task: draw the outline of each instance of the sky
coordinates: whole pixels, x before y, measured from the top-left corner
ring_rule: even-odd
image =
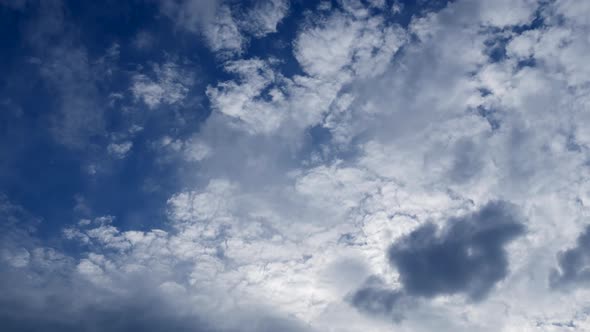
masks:
[[[8,332],[129,331],[241,332],[522,331],[590,331],[590,47],[590,1],[573,0],[240,0],[130,0],[126,1],[0,0],[0,330]]]

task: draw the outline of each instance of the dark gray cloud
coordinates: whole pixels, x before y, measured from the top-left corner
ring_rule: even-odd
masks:
[[[398,321],[403,318],[403,312],[399,309],[401,303],[406,299],[403,293],[399,291],[388,289],[381,279],[373,276],[366,281],[364,285],[350,296],[349,301],[353,306],[366,313],[377,315],[392,316],[394,320]]]
[[[433,223],[423,225],[390,247],[388,255],[391,264],[398,269],[405,292],[411,296],[432,297],[439,295],[463,293],[473,300],[482,300],[497,282],[505,278],[508,272],[508,258],[504,246],[517,237],[523,234],[525,229],[513,205],[502,201],[494,201],[485,205],[478,211],[468,215],[448,220],[447,225],[439,231]]]
[[[45,284],[43,289],[32,292],[34,288],[22,289],[18,291],[5,291],[0,297],[0,330],[8,332],[41,331],[51,332],[88,331],[112,331],[116,332],[135,331],[155,332],[160,331],[205,332],[220,331],[213,328],[199,317],[176,313],[166,306],[165,301],[161,298],[147,294],[137,295],[130,297],[109,297],[104,294],[94,294],[95,300],[88,299],[89,292],[72,286],[69,293],[67,288],[56,287],[55,283]],[[10,274],[3,270],[1,281],[25,286],[15,280],[7,280]],[[47,288],[54,286],[52,290]]]
[[[550,274],[550,284],[552,288],[566,288],[574,286],[586,286],[590,284],[590,226],[589,224],[577,239],[576,247],[568,249],[559,253],[557,257],[559,268],[557,269],[553,269]]]
[[[183,298],[163,296],[156,287],[131,285],[122,285],[127,291],[121,293],[99,288],[77,277],[71,265],[62,265],[65,271],[47,271],[58,265],[54,262],[47,268],[31,262],[27,267],[15,268],[6,264],[0,265],[0,332],[100,332],[104,331],[123,332],[133,331],[152,332],[176,331],[183,332],[270,332],[279,331],[298,332],[312,331],[299,321],[282,317],[266,312],[247,313],[237,318],[228,313],[224,327],[203,314],[204,310],[192,307],[191,302]],[[141,280],[137,280],[141,285],[146,283]]]
[[[492,201],[476,212],[459,217],[449,219],[442,229],[431,223],[423,225],[395,243],[388,249],[388,257],[391,264],[397,268],[402,286],[400,290],[392,290],[371,279],[361,288],[351,295],[349,301],[360,310],[374,314],[393,315],[394,319],[401,317],[400,310],[415,298],[430,298],[440,295],[462,294],[474,301],[482,300],[498,282],[508,275],[508,259],[505,247],[508,243],[525,232],[525,228],[518,213],[513,205],[503,201]]]

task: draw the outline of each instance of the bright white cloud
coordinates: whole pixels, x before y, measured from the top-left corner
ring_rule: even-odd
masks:
[[[274,59],[265,60],[259,59],[240,60],[228,62],[225,67],[226,71],[236,75],[237,79],[221,83],[216,87],[208,86],[207,93],[214,109],[238,121],[237,126],[256,134],[271,134],[283,130],[291,135],[313,125],[319,124],[332,107],[339,108],[340,102],[337,98],[341,89],[355,79],[369,79],[381,75],[391,62],[393,56],[406,40],[405,34],[400,27],[384,24],[384,18],[380,16],[369,18],[365,17],[355,18],[348,12],[344,13],[337,11],[326,17],[317,17],[312,26],[306,27],[302,30],[295,43],[295,56],[309,76],[284,77],[275,69],[281,65]]]
[[[246,124],[247,128],[255,132],[267,132],[277,130],[284,116],[284,112],[278,106],[284,99],[283,92],[278,89],[270,90],[269,97],[269,101],[264,100],[266,96],[261,95],[264,90],[277,79],[274,72],[267,62],[257,59],[250,60],[241,60],[227,64],[225,68],[228,72],[238,75],[241,81],[230,81],[220,84],[217,88],[207,87],[207,94],[212,102],[213,109],[218,110],[223,114],[241,121]]]
[[[398,27],[386,24],[383,17],[378,16],[370,17],[363,15],[359,18],[352,16],[350,12],[341,13],[337,12],[326,18],[321,18],[313,26],[303,30],[296,41],[295,46],[295,55],[302,66],[310,75],[329,76],[350,70],[361,77],[367,77],[376,76],[383,72],[395,53],[404,42],[405,38],[404,32]],[[352,12],[358,14],[358,10]]]

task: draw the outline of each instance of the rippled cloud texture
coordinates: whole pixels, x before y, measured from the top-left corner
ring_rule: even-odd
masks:
[[[97,3],[63,0],[0,0],[0,22],[5,53],[1,56],[0,115],[0,331],[33,331],[342,332],[365,331],[590,331],[590,2],[577,0],[443,1],[353,0],[314,1],[280,0],[145,0]]]

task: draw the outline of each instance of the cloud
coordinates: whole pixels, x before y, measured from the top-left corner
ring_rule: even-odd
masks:
[[[182,68],[179,64],[172,62],[167,62],[161,65],[157,64],[153,64],[153,74],[149,75],[138,73],[132,76],[133,84],[131,87],[131,91],[136,99],[142,101],[151,109],[156,108],[162,104],[170,105],[181,104],[183,100],[187,97],[188,93],[194,82],[193,74],[189,71]]]
[[[67,5],[60,0],[41,1],[30,2],[27,6],[27,11],[31,13],[23,23],[24,40],[32,53],[40,75],[50,94],[54,96],[49,103],[43,105],[46,109],[43,121],[47,121],[46,127],[56,142],[72,149],[80,150],[94,144],[106,135],[107,121],[105,111],[107,102],[101,89],[106,82],[117,72],[117,64],[119,57],[119,46],[116,42],[97,55],[90,53],[80,35],[74,32],[77,28],[70,19]]]
[[[147,31],[143,30],[138,32],[133,40],[133,44],[137,49],[142,50],[148,50],[152,48],[154,46],[156,42],[154,36]]]
[[[369,79],[381,75],[390,63],[394,55],[406,41],[406,34],[399,26],[385,22],[384,16],[378,15],[370,18],[365,16],[355,17],[356,12],[342,12],[338,10],[326,16],[313,17],[309,24],[305,25],[294,42],[294,55],[307,75],[296,75],[289,78],[282,75],[280,60],[255,58],[227,61],[224,67],[225,71],[234,75],[232,79],[207,88],[207,93],[213,109],[230,117],[231,124],[253,134],[271,135],[281,131],[285,135],[298,136],[307,128],[321,123],[325,115],[332,109],[338,110],[340,90],[355,79]]]
[[[153,147],[152,151],[176,176],[173,184],[154,179],[160,187],[176,188],[167,197],[166,218],[142,221],[142,230],[110,217],[89,218],[64,230],[69,246],[80,246],[73,255],[58,254],[39,244],[5,246],[0,257],[10,278],[46,282],[53,266],[67,275],[53,286],[11,283],[12,294],[35,308],[35,292],[69,304],[61,289],[88,289],[66,310],[73,315],[55,313],[55,317],[72,317],[89,307],[89,322],[107,320],[142,329],[109,309],[152,316],[151,325],[169,324],[182,330],[188,324],[211,326],[221,330],[252,330],[391,331],[391,318],[405,322],[395,327],[402,331],[498,331],[588,328],[585,283],[584,245],[562,251],[587,221],[588,178],[588,87],[582,59],[587,52],[587,6],[575,1],[544,2],[516,1],[513,9],[505,2],[453,1],[437,12],[407,7],[401,15],[413,16],[407,28],[399,27],[391,16],[391,2],[346,0],[322,3],[322,11],[307,12],[293,39],[293,55],[303,72],[287,75],[282,58],[251,57],[247,41],[281,28],[282,2],[161,1],[160,5],[179,27],[202,35],[208,47],[221,54],[223,77],[208,84],[206,93],[212,112],[204,124],[187,121],[155,136],[149,122],[142,134]],[[199,88],[181,81],[190,70],[175,61],[133,74],[131,93],[150,109],[173,105],[174,110],[197,113],[186,103]],[[571,292],[551,292],[546,283],[559,250],[558,267],[550,278],[555,288],[568,287]],[[111,144],[127,143],[131,136],[112,136]],[[279,12],[255,13],[274,2]],[[42,309],[32,309],[32,316],[46,321]],[[145,308],[135,302],[152,303],[156,309]],[[500,57],[489,56],[496,47]]]
[[[18,297],[11,297],[16,294],[8,293],[11,311],[0,310],[0,323],[5,331],[35,331],[40,330],[52,332],[56,331],[97,331],[101,330],[120,331],[140,330],[145,331],[164,331],[171,328],[178,331],[195,332],[212,332],[220,330],[211,327],[203,320],[196,317],[163,311],[162,305],[154,305],[154,303],[161,303],[166,300],[154,295],[137,294],[128,298],[111,298],[103,299],[94,303],[80,303],[79,299],[69,298],[61,294],[43,294],[43,290],[36,289],[41,303],[37,304],[27,303]],[[30,285],[16,284],[6,280],[2,281],[13,287],[30,287]],[[87,291],[78,289],[79,295],[84,296],[93,296]],[[5,309],[10,306],[0,304]],[[64,293],[66,285],[62,285]],[[59,303],[60,307],[54,305]],[[79,302],[74,304],[70,302]]]
[[[376,15],[369,17],[358,14],[364,10],[352,8],[349,12],[334,11],[327,17],[318,17],[311,26],[306,26],[296,39],[294,52],[297,59],[303,68],[309,75],[322,77],[341,74],[350,71],[355,75],[363,77],[374,77],[383,72],[396,52],[405,41],[406,37],[404,31],[398,26],[386,22],[382,16]]]
[[[407,299],[402,292],[391,289],[379,279],[374,277],[368,279],[366,283],[359,289],[353,293],[349,300],[353,306],[364,312],[375,315],[383,315],[392,317],[394,320],[398,321],[402,319],[403,315],[403,302]]]
[[[212,152],[210,147],[204,143],[200,141],[196,140],[190,140],[184,143],[184,158],[189,161],[201,161],[209,156]]]
[[[242,48],[245,41],[238,28],[238,25],[233,16],[231,7],[225,4],[220,0],[208,0],[204,1],[196,0],[183,0],[181,1],[160,1],[160,7],[163,14],[169,17],[179,26],[191,32],[202,34],[205,40],[212,51],[221,53],[224,55],[229,56],[234,53],[238,54],[242,52]]]
[[[244,30],[258,38],[263,37],[269,34],[277,31],[277,26],[287,14],[289,9],[289,0],[261,0],[263,1],[258,1],[248,10],[244,13],[244,17],[240,20],[240,24]]]
[[[457,142],[455,146],[455,155],[452,168],[450,169],[449,175],[453,181],[460,182],[468,181],[479,173],[483,165],[483,158],[480,153],[480,151],[473,141],[466,139],[462,139]]]
[[[524,233],[525,227],[511,205],[505,202],[489,202],[478,211],[466,216],[450,219],[440,232],[434,224],[426,224],[413,231],[407,236],[392,245],[388,252],[389,261],[398,269],[404,290],[411,296],[432,297],[445,294],[464,294],[473,300],[482,300],[498,282],[505,278],[508,273],[508,258],[504,247],[513,240]]]
[[[411,305],[412,299],[427,299],[439,296],[461,294],[473,301],[481,301],[487,296],[496,284],[507,277],[509,270],[508,256],[505,246],[525,232],[525,227],[515,206],[503,201],[494,201],[488,203],[475,212],[463,216],[450,218],[442,229],[431,223],[423,224],[391,245],[387,252],[389,263],[399,272],[400,289],[393,290],[376,277],[369,278],[365,284],[348,297],[352,305],[365,312],[393,317],[394,320],[402,320],[406,306]]]
[[[280,109],[286,106],[285,95],[281,88],[283,78],[275,73],[272,67],[272,63],[258,59],[251,59],[228,62],[223,69],[237,76],[237,79],[221,83],[216,87],[208,86],[207,95],[212,104],[212,109],[236,120],[238,127],[242,127],[252,133],[271,133],[277,131],[288,114]],[[268,89],[268,96],[262,95]]]
[[[278,23],[288,14],[289,0],[269,0],[253,1],[248,7],[248,3],[241,4],[220,0],[183,0],[181,1],[160,1],[160,6],[162,13],[170,18],[179,26],[191,32],[201,34],[212,51],[222,58],[228,58],[242,54],[251,34],[254,38],[260,38],[276,31]]]
[[[131,149],[133,145],[133,143],[129,141],[125,142],[119,143],[112,143],[107,146],[107,150],[109,154],[110,154],[116,158],[121,159],[123,159]]]
[[[119,292],[99,287],[87,281],[82,271],[81,265],[76,269],[70,261],[46,255],[38,248],[29,266],[16,268],[2,268],[0,277],[2,294],[0,298],[0,323],[4,331],[99,331],[103,330],[118,331],[140,330],[145,331],[164,331],[172,328],[179,331],[196,332],[236,331],[232,329],[219,329],[213,326],[197,313],[183,309],[173,297],[180,295],[164,288],[155,289],[136,279],[137,285],[129,283],[125,292]],[[95,267],[95,274],[101,271],[101,267]]]
[[[246,56],[223,63],[228,76],[208,86],[207,93],[213,112],[195,137],[206,144],[213,152],[198,163],[198,183],[170,196],[168,214],[179,234],[171,235],[166,251],[175,248],[175,256],[199,260],[190,278],[196,284],[222,287],[212,279],[235,286],[233,297],[272,304],[322,329],[391,331],[391,318],[406,317],[400,330],[499,331],[517,328],[533,330],[539,321],[570,321],[581,309],[580,303],[547,292],[545,276],[565,238],[574,230],[583,208],[573,203],[588,190],[579,177],[584,173],[584,152],[568,151],[566,144],[573,116],[582,128],[583,93],[566,87],[572,83],[579,88],[584,76],[567,70],[586,41],[582,37],[571,38],[575,46],[554,41],[570,40],[560,28],[547,37],[547,46],[534,50],[543,35],[562,25],[528,26],[537,15],[554,15],[528,2],[519,2],[518,12],[504,13],[505,7],[469,1],[453,2],[440,11],[418,13],[403,31],[380,9],[359,1],[335,2],[332,10],[308,15],[293,41],[293,54],[304,72],[298,75],[284,75],[280,59]],[[367,266],[359,280],[343,282],[346,277],[324,272],[345,256],[357,254]],[[500,48],[506,47],[506,58],[492,59],[489,55],[490,39]],[[560,215],[571,216],[559,226],[552,221]],[[321,140],[312,134],[317,128],[327,133]],[[351,294],[347,300],[362,312],[342,301],[342,294]],[[557,61],[565,50],[575,56]],[[540,60],[533,65],[522,65],[531,57]],[[574,140],[583,145],[583,129]],[[388,316],[386,325],[373,317]],[[528,221],[525,237],[522,212]],[[437,226],[431,221],[446,221],[445,226]],[[571,27],[581,37],[583,28]],[[366,274],[375,276],[363,285]],[[573,321],[579,327],[582,318]]]
[[[90,140],[104,134],[104,128],[105,124],[103,111],[100,106],[100,99],[97,88],[94,84],[95,79],[86,52],[82,49],[54,48],[49,62],[42,67],[42,74],[53,86],[59,97],[59,108],[51,117],[51,125],[50,130],[58,142],[73,148],[80,148],[87,145]]]
[[[202,244],[192,243],[191,228],[176,236],[160,230],[122,232],[112,225],[114,218],[109,216],[81,221],[65,231],[66,238],[77,242],[82,250],[79,258],[41,244],[32,230],[26,228],[28,215],[23,208],[10,203],[4,196],[0,196],[0,218],[11,223],[2,223],[0,249],[0,324],[5,331],[100,331],[104,330],[121,331],[137,330],[148,331],[164,331],[170,329],[191,332],[233,332],[312,331],[304,324],[257,303],[250,303],[239,309],[224,299],[223,292],[218,285],[204,284],[205,280],[199,280],[199,271],[207,272],[206,259],[194,257]],[[188,250],[184,257],[178,255],[181,250]],[[198,261],[200,266],[191,266]],[[198,268],[192,271],[186,267]]]
[[[195,32],[203,26],[210,23],[214,20],[217,9],[221,2],[220,0],[206,0],[202,1],[198,0],[182,0],[180,1],[159,1],[160,8],[162,13],[174,20],[175,23],[182,27]]]
[[[552,288],[585,287],[590,280],[590,226],[587,226],[577,239],[575,247],[565,250],[560,252],[557,258],[559,267],[558,269],[552,269],[550,276],[550,284]]]
[[[242,50],[245,40],[239,30],[238,25],[232,15],[232,11],[230,7],[222,4],[217,10],[214,22],[207,25],[203,28],[206,39],[210,47],[214,52],[218,52],[225,56],[229,56],[235,53],[240,54]]]
[[[482,1],[479,5],[481,6],[479,10],[482,23],[496,27],[503,28],[507,26],[517,26],[526,24],[532,20],[539,5],[538,1],[529,0],[507,1],[503,0],[501,1],[490,2]]]
[[[0,220],[2,220],[0,227],[0,261],[6,266],[14,268],[21,268],[27,266],[32,259],[33,246],[37,241],[34,236],[38,226],[41,222],[40,219],[32,215],[22,207],[11,202],[6,195],[0,193]]]

